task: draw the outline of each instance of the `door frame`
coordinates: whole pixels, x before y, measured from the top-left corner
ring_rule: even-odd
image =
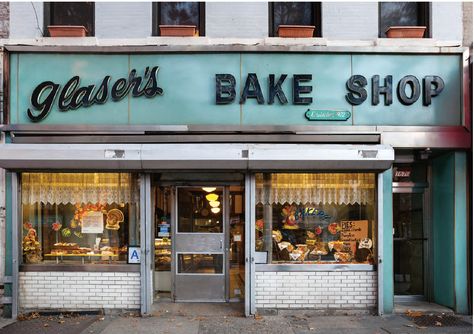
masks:
[[[393,194],[397,193],[422,194],[423,210],[423,238],[426,239],[423,245],[423,295],[396,295],[394,289],[394,302],[397,303],[420,301],[432,301],[432,263],[431,259],[432,251],[431,214],[431,192],[429,186],[430,182],[420,182],[416,183],[412,182],[393,182],[392,190]],[[430,180],[430,168],[427,168],[427,180]]]
[[[177,252],[176,247],[176,243],[177,235],[211,235],[213,236],[222,235],[223,272],[222,274],[211,274],[214,275],[224,276],[224,291],[223,300],[195,300],[195,302],[228,302],[229,292],[229,266],[228,262],[229,258],[228,253],[228,228],[229,223],[228,204],[229,186],[211,182],[205,183],[200,182],[194,183],[183,185],[177,185],[173,187],[172,194],[173,192],[172,200],[171,225],[172,241],[171,272],[172,286],[171,297],[174,302],[176,302],[176,281],[178,276],[176,263],[177,259],[177,254],[183,252]],[[209,186],[222,188],[222,208],[223,226],[222,233],[206,233],[184,232],[178,232],[178,190],[182,188],[203,187],[211,187]],[[208,254],[208,253],[201,251],[191,251],[185,253],[198,254]],[[193,302],[194,300],[186,300],[180,300],[177,302]],[[209,252],[209,254],[218,254],[217,252]]]

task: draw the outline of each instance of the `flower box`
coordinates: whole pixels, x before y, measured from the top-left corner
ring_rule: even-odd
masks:
[[[198,33],[195,25],[161,25],[159,26],[160,30],[160,36],[168,36],[183,37],[187,37],[198,36]]]
[[[386,34],[388,38],[423,38],[426,28],[426,26],[391,26],[386,30]]]
[[[83,26],[73,26],[55,25],[51,25],[53,26],[48,26],[48,29],[50,37],[86,37],[87,33],[87,29]]]
[[[293,25],[279,25],[278,28],[278,35],[279,37],[290,38],[309,38],[313,37],[315,26]]]

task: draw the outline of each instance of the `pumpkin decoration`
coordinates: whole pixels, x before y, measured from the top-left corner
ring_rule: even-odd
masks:
[[[111,210],[107,212],[107,217],[106,224],[105,228],[111,230],[118,230],[120,227],[120,223],[124,221],[124,216],[121,210],[117,209],[111,209]]]

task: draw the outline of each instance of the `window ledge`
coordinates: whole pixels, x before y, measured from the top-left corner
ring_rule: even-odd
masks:
[[[363,264],[306,264],[302,263],[300,264],[255,264],[255,272],[303,272],[326,271],[377,271],[377,265]]]
[[[269,38],[265,38],[264,43],[265,45],[288,46],[298,45],[307,46],[326,46],[328,41],[324,38],[314,37],[316,38],[291,38],[271,37],[267,37]]]
[[[53,264],[48,263],[44,264],[24,264],[20,265],[19,272],[47,272],[51,271],[58,272],[140,272],[140,265],[136,264],[87,264],[83,265],[79,264]]]
[[[430,47],[454,47],[463,45],[461,41],[450,41],[436,40],[432,38],[379,38],[375,40],[375,46],[396,46],[423,47],[423,46]]]

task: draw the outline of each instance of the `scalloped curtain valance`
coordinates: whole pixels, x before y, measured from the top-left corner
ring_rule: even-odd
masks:
[[[138,201],[138,183],[136,179],[132,174],[126,173],[22,173],[21,178],[21,196],[23,204],[45,203],[54,204],[99,203],[103,204],[118,203],[129,203]]]
[[[289,173],[275,173],[271,174],[256,174],[256,203],[259,204],[309,204],[313,205],[324,204],[359,204],[364,205],[369,204],[373,204],[375,200],[375,174],[367,173],[297,173],[293,174]]]

